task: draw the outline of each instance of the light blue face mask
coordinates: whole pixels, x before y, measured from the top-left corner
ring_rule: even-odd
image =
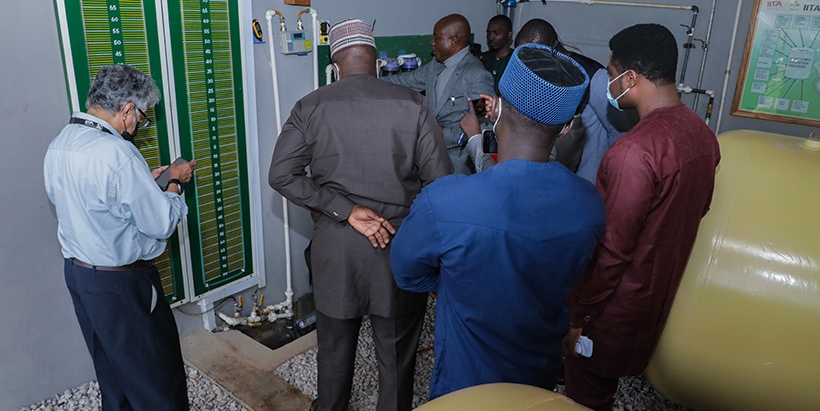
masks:
[[[608,82],[606,93],[609,103],[619,111],[624,111],[619,106],[618,100],[628,92],[632,87],[630,87],[625,90],[617,97],[613,98],[610,89],[611,84],[616,81],[628,72],[630,70],[627,70]]]

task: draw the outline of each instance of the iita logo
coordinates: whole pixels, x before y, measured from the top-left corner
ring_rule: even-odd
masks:
[[[767,1],[766,6],[768,8],[783,8],[783,1]],[[820,10],[820,6],[812,4],[803,5],[803,11],[813,11]],[[788,3],[791,10],[798,10],[801,8],[801,4],[796,0]]]

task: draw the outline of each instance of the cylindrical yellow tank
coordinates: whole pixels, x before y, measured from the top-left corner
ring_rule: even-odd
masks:
[[[733,131],[719,135],[722,158],[717,174],[715,191],[710,211],[702,221],[693,251],[661,339],[646,374],[653,386],[669,399],[700,411],[755,410],[820,410],[820,143],[794,137],[751,131]]]
[[[493,383],[466,388],[440,397],[417,408],[416,411],[449,411],[458,410],[481,411],[584,411],[589,409],[560,394],[541,388],[519,384],[505,383]]]

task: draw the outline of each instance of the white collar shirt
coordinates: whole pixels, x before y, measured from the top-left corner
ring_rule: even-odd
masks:
[[[442,63],[446,67],[438,75],[436,79],[436,92],[439,99],[447,98],[445,96],[441,96],[447,83],[461,61],[469,52],[469,47],[466,47],[451,56]]]

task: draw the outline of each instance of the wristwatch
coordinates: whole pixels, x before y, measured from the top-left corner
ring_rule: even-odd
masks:
[[[176,184],[177,188],[177,194],[182,195],[184,191],[183,183],[178,179],[171,179],[168,181],[168,185],[172,184]],[[166,191],[167,189],[168,186],[166,186]]]

